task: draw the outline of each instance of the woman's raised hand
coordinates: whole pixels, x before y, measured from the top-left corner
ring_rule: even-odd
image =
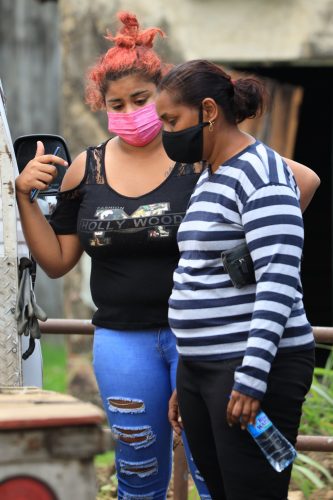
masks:
[[[45,150],[44,145],[41,141],[37,141],[37,147],[35,157],[31,160],[28,163],[20,174],[16,179],[15,184],[17,193],[30,194],[32,189],[45,190],[48,186],[57,176],[57,169],[55,165],[61,165],[67,167],[68,165],[67,161],[57,156],[50,154],[45,154]]]

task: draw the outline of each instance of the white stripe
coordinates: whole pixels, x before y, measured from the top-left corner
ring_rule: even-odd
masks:
[[[241,154],[240,159],[249,163],[249,167],[251,170],[251,166],[255,170],[257,175],[259,176],[264,184],[268,183],[269,181],[267,169],[259,157],[251,153],[246,153],[242,155]],[[241,177],[242,188],[247,182],[252,184],[252,188],[250,191],[246,191],[249,196],[255,189],[255,186],[251,182],[250,178],[242,170],[241,173],[239,168],[230,166],[227,165],[227,174],[231,177],[238,179]],[[221,174],[223,171],[221,168]],[[244,170],[246,171],[246,166]]]
[[[257,294],[260,292],[273,291],[280,294],[288,296],[293,297],[295,293],[295,288],[292,287],[287,285],[278,283],[274,281],[268,281],[266,282],[259,282],[257,285],[257,291],[256,289]]]
[[[254,310],[269,310],[282,315],[286,317],[287,319],[290,313],[290,307],[285,306],[285,305],[278,302],[265,300],[258,300],[255,302],[255,306]]]
[[[299,315],[301,316],[289,317],[286,326],[288,328],[295,328],[302,327],[304,324],[304,315]]]
[[[220,211],[221,205],[220,203],[207,201],[196,201],[187,211],[188,214],[192,213],[201,212],[201,211],[209,214],[212,215],[212,218]]]
[[[193,303],[197,303],[199,309],[181,309],[181,310],[172,308],[172,306],[169,307],[169,315],[170,319],[185,320],[207,319],[211,318],[215,318],[227,316],[232,316],[240,314],[247,314],[252,312],[253,308],[253,303],[247,304],[239,304],[231,306],[221,307],[204,308],[200,308],[201,299],[199,296],[197,301],[193,300]]]
[[[265,217],[277,215],[290,215],[295,216],[301,219],[300,214],[299,208],[291,204],[275,204],[265,206],[263,210],[263,208],[254,209],[250,211],[245,212],[242,217],[243,223],[246,224],[252,221],[256,221],[262,217]]]
[[[239,293],[235,293],[235,288],[205,289],[205,284],[201,284],[201,288],[194,290],[188,289],[182,290],[174,289],[172,296],[172,300],[183,300],[185,297],[185,300],[191,300],[195,299],[200,300],[205,300],[224,299],[226,300],[230,298],[239,297],[240,299],[238,303],[242,300],[241,298],[246,295],[249,295],[249,289],[246,287],[239,289]],[[200,294],[200,298],[198,298],[198,293]]]
[[[267,151],[263,144],[259,144],[256,148],[256,150],[265,167],[265,169],[267,173],[267,175],[269,175],[268,160],[268,156]]]
[[[260,269],[264,272],[260,273],[258,269],[258,275],[260,278],[262,274],[269,273],[280,274],[281,276],[286,275],[294,278],[298,278],[299,277],[299,273],[297,268],[284,264],[272,263],[274,264],[269,264],[266,266],[264,266]],[[283,285],[274,281],[270,282],[274,284],[275,284],[279,287],[284,286],[289,286],[287,285]],[[264,284],[263,282],[263,286],[268,286]],[[294,290],[293,294],[293,296],[295,292]]]
[[[267,384],[264,382],[251,376],[236,371],[235,374],[235,382],[236,382],[248,387],[264,393],[266,390]]]
[[[244,356],[242,364],[242,366],[249,366],[260,369],[266,372],[267,373],[269,373],[271,366],[271,364],[267,361],[261,358],[253,356],[247,356],[249,355],[245,356]]]
[[[183,240],[179,242],[179,246],[181,249],[181,251],[193,250],[194,247],[198,251],[220,251],[220,252],[224,249],[222,241],[220,240],[209,241],[203,240],[197,241],[199,240]]]
[[[212,215],[211,220],[221,223],[224,219],[228,220],[233,223],[240,224],[240,215],[233,210],[229,209],[225,206],[223,206],[223,219],[221,219],[221,215],[218,216],[218,214],[221,214],[221,203],[203,202],[199,202],[197,201],[191,205],[187,211],[187,213],[192,215],[198,212],[210,213]],[[200,217],[198,214],[198,222],[200,221]],[[206,219],[203,223],[207,223]]]
[[[208,181],[205,185],[203,191],[206,193],[219,195],[221,197],[223,194],[223,197],[230,199],[231,201],[234,200],[234,191],[230,186],[226,185],[225,186],[223,180],[223,185],[222,187],[220,183],[212,182]],[[223,170],[224,174],[228,170]]]
[[[176,270],[174,274],[174,282],[181,284],[185,283],[191,286],[192,283],[199,283],[203,289],[205,286],[214,285],[214,284],[222,286],[225,282],[229,280],[229,276],[227,274],[215,275],[207,275],[203,277],[205,281],[200,284],[201,279],[202,281],[202,276],[192,276],[186,272],[180,273]],[[235,295],[234,290],[226,289],[224,290],[231,294],[225,296],[231,296]]]
[[[239,322],[221,326],[222,325],[215,326],[192,328],[190,330],[184,329],[173,328],[174,333],[180,338],[195,338],[212,337],[222,335],[226,335],[235,333],[239,333],[241,331],[248,332],[250,322],[246,321],[244,322]],[[247,339],[247,333],[246,336]]]
[[[180,233],[192,232],[193,231],[198,232],[198,234],[202,233],[211,232],[213,233],[217,231],[217,229],[220,231],[226,228],[230,231],[231,230],[230,223],[220,225],[221,223],[220,221],[217,228],[216,222],[211,221],[207,222],[208,221],[189,221],[185,220],[181,225]]]
[[[258,260],[264,257],[281,253],[281,246],[282,245],[279,243],[274,244],[259,248],[251,250],[251,255],[254,261]],[[297,246],[293,245],[285,244],[283,246],[283,254],[286,255],[295,257],[300,258],[301,253],[301,249]]]
[[[269,198],[270,196],[285,195],[289,196],[289,197],[297,199],[296,194],[290,186],[285,184],[281,185],[271,184],[263,186],[259,189],[255,190],[252,194],[250,198],[251,202],[263,199]]]
[[[187,285],[189,289],[194,285],[196,290],[203,290],[207,287],[212,285],[216,285],[216,289],[223,288],[224,284],[229,280],[229,276],[226,274],[221,275],[209,276],[205,277],[204,283],[200,283],[202,276],[191,276],[185,273],[178,273],[176,270],[172,278],[174,282],[180,285]]]
[[[213,268],[220,267],[221,265],[221,260],[219,259],[187,259],[182,257],[179,261],[179,267],[188,268],[200,269],[203,268]]]
[[[287,245],[288,243],[288,237],[295,236],[302,238],[304,232],[302,227],[292,224],[275,224],[271,225],[267,225],[255,228],[255,229],[247,231],[247,235],[246,238],[248,242],[252,242],[264,237],[269,237],[273,235],[276,237],[285,236]],[[280,242],[279,245],[286,245]]]
[[[227,344],[223,344],[204,346],[178,346],[178,350],[181,355],[206,355],[223,354],[227,354],[235,352],[240,352],[241,357],[246,346],[246,342],[236,342],[238,343]]]
[[[290,347],[295,347],[309,344],[313,342],[314,338],[312,333],[310,333],[305,335],[284,339],[283,337],[280,342],[280,346],[281,348]]]
[[[277,154],[274,152],[275,159],[277,164],[277,171],[279,182],[281,182],[281,184],[291,182],[290,175],[289,171],[289,180],[285,172],[285,166],[284,166],[282,158]],[[288,167],[286,164],[287,169],[288,171]]]
[[[247,347],[250,348],[256,348],[265,350],[271,353],[274,357],[277,350],[276,346],[270,341],[266,339],[253,336],[250,336],[247,342]]]
[[[281,265],[280,263],[269,263],[269,265],[264,267],[265,272],[274,273],[282,275],[286,275],[294,278],[298,278],[299,274],[298,269],[293,266],[285,264]]]
[[[275,322],[271,320],[267,320],[260,318],[261,319],[257,318],[251,321],[251,330],[265,330],[269,332],[274,333],[279,336],[281,336],[283,332],[280,324]]]

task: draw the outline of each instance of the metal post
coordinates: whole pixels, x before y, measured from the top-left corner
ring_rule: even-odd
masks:
[[[188,477],[189,473],[183,445],[181,445],[179,436],[176,441],[177,445],[174,451],[174,460],[173,483],[173,500],[188,500]]]
[[[0,229],[2,225],[2,240],[0,239],[0,352],[0,386],[22,386],[21,344],[17,331],[17,323],[14,317],[18,287],[17,236],[17,225],[16,210],[14,165],[15,159],[5,111],[2,88],[0,79],[0,184],[1,188],[0,199]]]

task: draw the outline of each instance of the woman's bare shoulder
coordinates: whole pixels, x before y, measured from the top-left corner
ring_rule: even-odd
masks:
[[[83,151],[77,156],[68,168],[61,185],[61,191],[65,191],[73,189],[79,185],[84,178],[86,165],[87,152]]]

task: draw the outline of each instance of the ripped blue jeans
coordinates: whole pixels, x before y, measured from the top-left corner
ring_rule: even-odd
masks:
[[[176,383],[176,372],[178,360],[175,338],[169,328],[160,328],[155,330],[133,331],[117,331],[97,327],[94,336],[93,361],[95,374],[104,406],[112,433],[116,441],[116,464],[118,483],[118,499],[123,500],[165,500],[172,470],[172,430],[167,418],[168,410],[168,402]],[[211,499],[209,493],[190,455],[184,435],[183,440],[190,469],[201,499]]]

